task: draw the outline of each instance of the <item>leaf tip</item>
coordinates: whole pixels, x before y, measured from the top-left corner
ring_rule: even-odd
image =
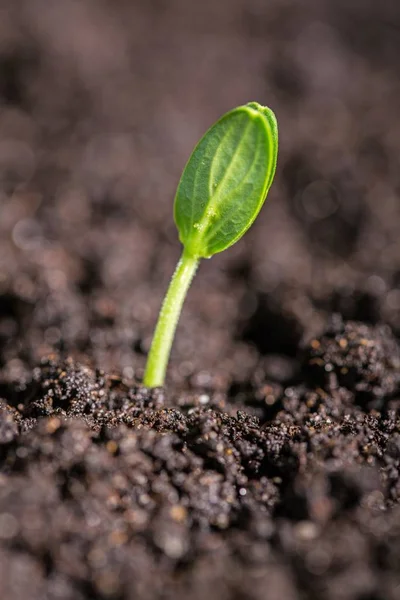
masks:
[[[271,131],[275,138],[277,138],[278,129],[277,120],[275,115],[273,111],[268,107],[262,105],[257,102],[253,101],[245,105],[246,108],[253,112],[253,114],[262,115],[267,121],[271,130]]]

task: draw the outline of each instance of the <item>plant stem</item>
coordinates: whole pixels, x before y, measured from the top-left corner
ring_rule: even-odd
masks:
[[[146,387],[157,387],[164,385],[165,374],[176,329],[179,318],[185,298],[199,263],[199,259],[188,254],[184,251],[173,275],[166,295],[162,305],[147,361],[143,382]]]

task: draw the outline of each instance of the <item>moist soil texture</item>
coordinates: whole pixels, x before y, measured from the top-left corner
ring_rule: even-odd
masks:
[[[0,599],[5,600],[400,600],[400,347],[400,187],[399,52],[400,9],[398,2],[306,0],[167,2],[0,0]],[[173,195],[183,166],[199,136],[226,110],[252,99],[271,106],[278,116],[281,144],[277,176],[264,209],[246,237],[226,252],[202,263],[184,306],[164,389],[146,390],[140,383],[159,307],[180,252],[172,214]]]

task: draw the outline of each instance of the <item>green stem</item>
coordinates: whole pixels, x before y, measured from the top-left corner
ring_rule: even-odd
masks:
[[[165,374],[176,329],[179,318],[186,295],[196,271],[199,262],[199,258],[194,258],[183,251],[183,253],[172,278],[160,312],[157,324],[148,357],[143,382],[146,387],[158,387],[164,385]]]

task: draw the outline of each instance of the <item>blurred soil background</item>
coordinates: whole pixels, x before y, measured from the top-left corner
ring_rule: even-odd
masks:
[[[6,600],[202,598],[268,600],[398,600],[400,596],[400,426],[397,414],[400,388],[399,336],[400,332],[400,79],[400,4],[394,0],[228,0],[193,2],[186,0],[0,0],[0,597]],[[281,130],[277,177],[259,218],[243,240],[226,252],[202,263],[184,308],[172,354],[166,391],[146,392],[139,385],[160,304],[180,253],[171,207],[181,171],[199,137],[224,111],[254,99],[273,108]]]

